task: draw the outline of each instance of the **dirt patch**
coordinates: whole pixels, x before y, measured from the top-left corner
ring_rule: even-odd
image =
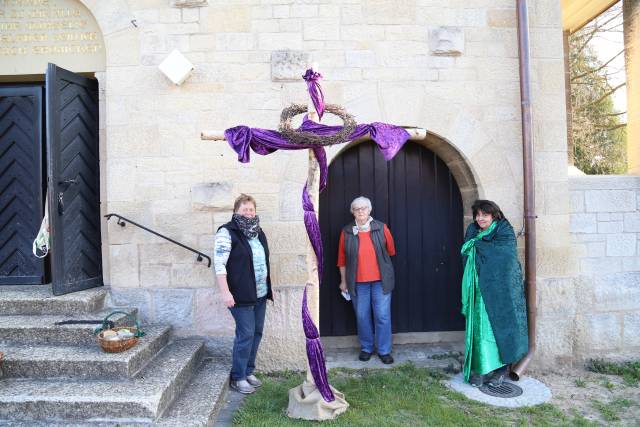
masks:
[[[582,369],[574,369],[561,372],[531,372],[531,376],[543,382],[552,390],[552,403],[568,414],[581,416],[590,421],[603,425],[640,426],[640,385],[625,383],[622,377],[615,375],[607,375],[595,373]]]

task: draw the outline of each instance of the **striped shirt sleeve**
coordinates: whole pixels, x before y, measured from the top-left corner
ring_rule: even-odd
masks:
[[[227,275],[226,266],[231,250],[231,237],[228,230],[222,226],[215,235],[214,246],[214,269],[216,275]]]

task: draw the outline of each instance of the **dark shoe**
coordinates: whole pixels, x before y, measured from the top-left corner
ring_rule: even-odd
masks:
[[[505,379],[506,373],[507,375],[507,370],[506,366],[493,371],[490,375],[490,379],[489,377],[488,385],[492,387],[498,387],[502,385]]]
[[[483,386],[484,382],[484,376],[482,375],[472,374],[470,378],[469,384],[473,387],[479,387]]]
[[[390,353],[385,355],[379,355],[380,360],[385,364],[390,364],[394,363],[394,360]]]
[[[359,355],[359,360],[362,361],[366,361],[370,360],[372,354],[368,352],[364,351],[361,351]]]

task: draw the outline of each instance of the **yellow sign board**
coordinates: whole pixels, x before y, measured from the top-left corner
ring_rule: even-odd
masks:
[[[74,72],[88,72],[103,71],[105,67],[105,57],[103,37],[94,17],[88,9],[77,0],[0,0],[0,75],[44,74],[49,62]]]

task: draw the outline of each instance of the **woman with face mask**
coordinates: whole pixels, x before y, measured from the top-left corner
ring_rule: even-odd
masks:
[[[262,384],[254,374],[256,356],[263,332],[267,298],[273,300],[271,288],[269,260],[269,251],[266,237],[260,226],[259,218],[256,214],[256,203],[254,198],[248,195],[242,194],[234,202],[234,211],[231,221],[220,227],[215,235],[214,254],[214,267],[222,301],[232,314],[236,324],[232,358],[232,367],[230,377],[230,388],[244,394],[252,393]]]

